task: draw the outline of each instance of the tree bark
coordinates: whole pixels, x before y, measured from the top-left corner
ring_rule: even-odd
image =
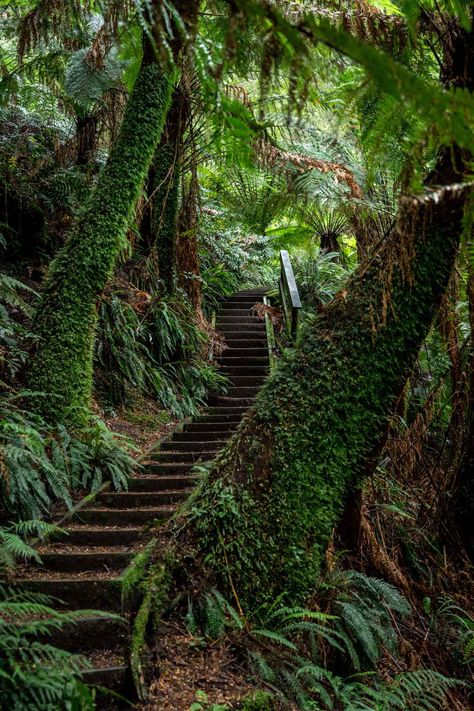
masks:
[[[145,50],[144,60],[126,109],[119,136],[106,164],[65,245],[51,264],[35,322],[38,344],[30,362],[27,380],[29,390],[45,393],[44,397],[31,398],[34,408],[52,423],[67,419],[79,424],[88,415],[92,388],[93,343],[97,318],[97,303],[113,271],[117,255],[124,245],[126,232],[131,214],[137,201],[163,128],[171,93],[170,77],[164,74],[155,62],[154,53]]]
[[[461,448],[450,512],[450,519],[462,545],[470,559],[474,563],[474,528],[473,524],[474,518],[474,269],[471,263],[468,264],[468,272],[467,296],[468,300],[471,331],[471,352],[467,366],[467,386],[468,390],[467,405],[465,415],[465,426]]]
[[[188,523],[190,536],[205,557],[206,565],[222,586],[238,590],[241,601],[252,608],[282,593],[294,602],[307,596],[324,560],[327,543],[347,501],[367,471],[364,467],[384,436],[389,413],[393,410],[440,304],[452,270],[462,228],[462,214],[468,188],[439,189],[435,196],[404,199],[396,228],[372,259],[361,267],[349,284],[302,335],[297,355],[288,356],[266,383],[254,406],[212,468],[209,480],[203,484]]]
[[[150,233],[145,246],[145,253],[149,256],[156,253],[159,271],[166,293],[171,294],[175,291],[176,277],[176,257],[177,225],[179,205],[180,164],[181,158],[183,137],[187,119],[185,101],[181,84],[174,90],[161,141],[154,157],[150,173],[150,206],[151,216]]]

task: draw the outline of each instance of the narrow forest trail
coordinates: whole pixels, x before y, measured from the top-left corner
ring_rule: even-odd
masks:
[[[202,414],[183,426],[182,431],[175,431],[144,464],[144,468],[132,478],[127,492],[103,491],[83,505],[62,527],[68,535],[62,540],[39,548],[43,563],[41,567],[24,568],[17,583],[62,601],[65,610],[91,609],[124,615],[124,619],[93,615],[56,633],[53,641],[64,648],[85,654],[92,661],[93,669],[85,675],[88,683],[99,684],[123,693],[130,692],[131,674],[128,659],[129,619],[136,607],[138,600],[131,602],[125,611],[122,606],[121,581],[134,555],[145,546],[151,535],[152,524],[169,519],[191,492],[197,478],[192,472],[194,464],[211,460],[237,427],[242,417],[255,398],[268,373],[269,361],[265,323],[250,312],[253,305],[262,299],[265,288],[239,292],[223,303],[217,317],[216,328],[225,338],[227,347],[217,361],[231,382],[226,395],[214,397]]]

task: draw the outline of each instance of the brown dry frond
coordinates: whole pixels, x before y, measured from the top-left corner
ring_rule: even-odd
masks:
[[[305,173],[311,170],[317,170],[323,173],[333,173],[337,181],[346,184],[350,191],[350,197],[353,199],[361,199],[363,195],[362,191],[356,180],[352,171],[342,164],[319,159],[313,157],[291,152],[285,151],[276,147],[266,139],[259,139],[255,146],[256,159],[260,167],[265,168],[277,168],[285,170],[290,166],[300,174]]]
[[[409,32],[405,18],[401,16],[387,13],[362,0],[355,2],[347,3],[348,7],[335,10],[323,7],[312,0],[308,2],[302,2],[277,3],[284,14],[290,21],[299,23],[304,22],[304,17],[310,15],[331,21],[334,25],[338,25],[348,33],[363,41],[379,47],[387,51],[403,50],[409,40]]]
[[[267,315],[269,319],[274,327],[279,333],[283,328],[283,314],[281,310],[282,309],[258,302],[251,309],[252,314],[263,320],[264,320]]]
[[[382,308],[377,307],[377,313],[371,311],[371,316],[374,334],[386,324],[388,313],[392,307],[391,300],[394,276],[398,273],[408,286],[412,286],[413,278],[411,268],[414,258],[414,249],[415,241],[420,235],[426,239],[429,226],[433,224],[436,216],[439,222],[444,219],[443,212],[449,213],[453,204],[458,204],[460,209],[466,196],[472,192],[473,183],[455,183],[434,189],[427,189],[422,195],[404,196],[400,199],[398,215],[394,230],[398,238],[390,241],[389,246],[384,242],[361,267],[359,275],[363,274],[375,261],[379,261],[380,281],[382,288]],[[379,258],[383,249],[383,261]]]
[[[24,16],[19,23],[17,48],[18,60],[21,65],[28,53],[37,47],[42,41],[46,42],[51,36],[60,37],[70,31],[72,22],[78,20],[87,8],[77,0],[40,0],[35,7]]]
[[[383,542],[378,539],[366,513],[363,509],[361,517],[361,537],[360,544],[365,556],[373,568],[394,585],[401,588],[406,595],[410,590],[410,583],[402,571],[400,566],[394,560],[393,552],[387,550]]]

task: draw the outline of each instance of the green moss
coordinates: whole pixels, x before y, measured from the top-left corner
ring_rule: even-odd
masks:
[[[238,434],[219,457],[207,482],[203,483],[190,514],[189,527],[210,573],[216,577],[221,588],[234,588],[246,610],[251,610],[280,594],[297,603],[309,594],[324,562],[326,545],[352,491],[358,487],[387,427],[387,419],[404,386],[437,309],[450,276],[460,236],[463,198],[455,193],[436,205],[421,203],[405,219],[406,238],[396,232],[369,266],[357,273],[348,287],[302,336],[298,351],[287,357],[265,385],[252,412],[244,419]],[[400,266],[408,254],[411,262],[411,274],[404,274]],[[392,282],[386,284],[390,263],[393,267]],[[390,305],[382,319],[388,293]]]
[[[171,81],[155,64],[144,65],[140,71],[126,109],[119,137],[101,174],[72,231],[66,244],[53,261],[48,274],[41,303],[36,317],[35,328],[39,341],[29,369],[28,389],[48,394],[45,398],[35,398],[36,409],[51,422],[69,420],[80,421],[89,410],[92,385],[92,360],[94,336],[97,320],[97,303],[112,273],[118,253],[124,247],[127,227],[161,134],[170,100]]]
[[[168,598],[171,580],[169,561],[151,565],[142,587],[143,593],[143,599],[134,621],[131,641],[130,654],[132,672],[136,688],[141,699],[146,698],[147,688],[145,678],[146,660],[148,649],[146,638],[150,624],[155,633]]]
[[[174,565],[174,558],[169,550],[163,559],[153,562],[156,551],[157,543],[156,539],[152,539],[143,551],[139,552],[133,559],[131,564],[121,579],[122,595],[122,602],[136,598],[141,598],[139,608],[133,623],[130,648],[130,655],[132,672],[136,688],[141,699],[146,698],[145,668],[146,670],[148,649],[147,642],[147,634],[151,627],[155,632],[167,601],[171,584]]]
[[[273,695],[268,692],[262,691],[258,691],[249,695],[249,696],[242,700],[241,711],[271,711],[275,708]]]

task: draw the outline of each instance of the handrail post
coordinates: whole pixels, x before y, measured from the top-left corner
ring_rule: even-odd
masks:
[[[295,341],[297,336],[299,317],[299,312],[302,306],[291,263],[287,250],[280,250],[280,257],[281,269],[279,283],[279,287],[287,330],[291,342]]]

